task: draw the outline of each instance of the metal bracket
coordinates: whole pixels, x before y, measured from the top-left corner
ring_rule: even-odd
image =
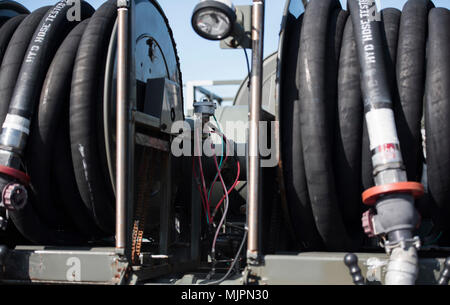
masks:
[[[222,40],[220,43],[220,49],[234,49],[241,48],[250,49],[252,48],[251,33],[252,7],[251,5],[244,5],[242,6],[236,6],[236,13],[237,17],[236,26],[232,35],[226,39]]]
[[[130,4],[129,0],[117,0],[117,7],[120,8],[129,8]]]
[[[418,250],[421,246],[421,242],[419,237],[415,235],[415,237],[411,239],[403,240],[396,242],[390,242],[387,240],[385,241],[384,246],[385,249],[387,254],[389,255],[392,253],[393,249],[399,247],[403,249],[408,249],[406,248],[412,247],[416,248]]]

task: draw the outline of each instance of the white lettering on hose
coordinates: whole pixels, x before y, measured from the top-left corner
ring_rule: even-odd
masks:
[[[31,46],[26,56],[26,63],[33,63],[36,57],[41,45],[43,44],[48,33],[55,19],[59,15],[60,11],[67,5],[64,1],[59,2],[47,16],[44,23],[41,26],[34,40],[35,45]]]

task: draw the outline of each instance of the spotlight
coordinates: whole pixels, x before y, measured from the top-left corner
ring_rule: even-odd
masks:
[[[201,0],[199,4],[195,7],[191,20],[194,30],[202,37],[209,40],[222,40],[228,38],[233,32],[237,17],[236,14],[236,9],[230,0]]]

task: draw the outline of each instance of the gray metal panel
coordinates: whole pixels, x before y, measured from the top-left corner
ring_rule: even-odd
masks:
[[[296,255],[269,255],[264,257],[264,264],[259,267],[250,267],[251,274],[257,275],[260,279],[258,284],[283,285],[352,285],[353,283],[348,269],[342,261],[346,253],[309,252]],[[362,270],[362,274],[367,278],[369,284],[378,284],[383,283],[387,260],[387,255],[379,253],[358,253],[359,265]],[[425,258],[420,260],[420,269],[417,284],[436,284],[438,278],[443,266],[445,258]]]
[[[122,280],[128,266],[127,262],[122,261],[113,248],[85,250],[87,249],[71,250],[48,250],[40,248],[26,248],[22,247],[21,250],[15,250],[11,253],[5,266],[4,271],[0,276],[0,281],[46,282],[71,283],[80,283],[84,282],[88,283],[119,284]]]

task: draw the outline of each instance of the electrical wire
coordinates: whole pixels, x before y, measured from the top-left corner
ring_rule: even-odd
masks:
[[[219,174],[217,174],[213,181],[213,183],[211,185],[211,191],[217,181],[218,175]],[[228,157],[226,154],[225,158],[224,163],[226,163],[228,159]],[[224,140],[225,138],[225,143],[227,143],[226,138],[223,134]],[[222,169],[219,167],[220,168],[219,171],[220,173]]]
[[[437,242],[439,241],[439,240],[443,234],[443,232],[441,232],[432,240],[424,243],[424,246],[428,246],[432,245]]]
[[[219,166],[217,162],[217,158],[218,157],[214,156],[215,165],[218,172],[212,184],[208,194],[208,201],[210,193],[216,182],[218,177],[220,178],[222,186],[224,190],[224,195],[217,205],[213,214],[215,215],[218,209],[222,204],[225,200],[225,209],[221,220],[218,226],[213,242],[212,248],[213,268],[214,273],[214,264],[215,246],[219,232],[226,218],[228,210],[229,204],[229,199],[228,195],[235,189],[239,181],[240,171],[240,162],[236,159],[238,170],[237,176],[235,182],[228,192],[221,174],[221,165]],[[210,282],[204,281],[199,284],[215,285],[219,284],[226,280],[234,269],[240,255],[245,244],[248,234],[247,228],[245,228],[245,232],[241,243],[237,253],[227,273],[220,279],[216,281]],[[250,87],[251,71],[249,59],[247,51],[244,47],[243,49],[246,59],[248,74],[248,82],[247,86]],[[218,128],[226,147],[227,147],[227,141],[226,136],[222,132],[220,128],[219,124],[215,116],[214,117]],[[224,163],[227,161],[228,154],[226,153]],[[214,220],[214,216],[212,217],[212,223]]]
[[[247,239],[248,232],[247,229],[246,229],[241,243],[237,253],[227,273],[220,279],[219,280],[207,283],[209,285],[217,285],[221,283],[226,280],[234,269],[237,262]]]
[[[213,241],[211,250],[212,268],[210,275],[214,274],[215,270],[215,266],[216,262],[215,257],[215,249],[218,236],[221,229],[225,221],[227,215],[229,204],[227,190],[225,183],[221,174],[217,160],[217,156],[215,154],[214,156],[214,160],[219,176],[222,186],[226,195],[225,211],[224,212],[221,220],[217,228]],[[206,284],[208,280],[202,282],[198,284]]]
[[[226,196],[225,204],[225,208],[221,221],[220,221],[215,234],[212,245],[212,256],[214,257],[215,252],[215,248],[218,236],[222,226],[225,221],[227,214],[229,206],[229,201],[228,192],[224,181],[219,169],[217,160],[217,156],[214,156],[214,161],[219,174],[220,181],[224,190],[224,192]]]
[[[206,202],[202,191],[201,189],[200,182],[196,180],[199,178],[196,172],[195,167],[195,159],[192,159],[192,169],[195,181],[196,181],[197,188],[200,194],[201,199],[202,203],[205,213],[206,218],[208,225],[210,222],[210,220],[208,215]]]
[[[202,157],[198,156],[198,160],[200,172],[201,181],[202,183],[202,187],[203,193],[205,197],[207,209],[208,218],[208,222],[209,224],[211,219],[210,208],[210,203],[208,199],[206,187],[205,178],[204,174],[203,169],[201,158]]]
[[[227,195],[228,195],[235,189],[239,182],[240,172],[241,168],[240,163],[237,159],[236,161],[237,167],[237,175],[235,181],[229,190]],[[221,205],[225,199],[226,196],[224,195],[217,205],[212,215],[212,222],[214,219],[214,217]]]
[[[248,80],[247,87],[250,88],[251,72],[250,64],[249,59],[249,57],[246,49],[244,47],[243,50],[245,55],[247,67],[248,73]]]
[[[205,179],[202,162],[201,157],[199,152],[201,152],[201,144],[199,143],[202,143],[201,138],[201,133],[200,136],[196,130],[195,134],[196,144],[196,149],[199,155],[197,158],[199,166],[200,175],[201,181],[201,188],[200,192],[204,197],[206,208],[207,218],[207,222],[209,225],[211,220],[210,207],[210,203],[208,199],[206,185]]]
[[[219,135],[222,137],[222,152],[221,159],[219,164],[219,168],[221,171],[223,163],[225,163],[227,159],[227,155],[225,152],[226,144],[226,140],[220,127],[220,124],[214,114],[213,117],[216,123],[220,133]],[[212,183],[208,192],[208,202],[210,199],[211,192],[216,182],[218,177],[218,173],[217,173]],[[224,154],[225,156],[225,161],[224,158]]]

